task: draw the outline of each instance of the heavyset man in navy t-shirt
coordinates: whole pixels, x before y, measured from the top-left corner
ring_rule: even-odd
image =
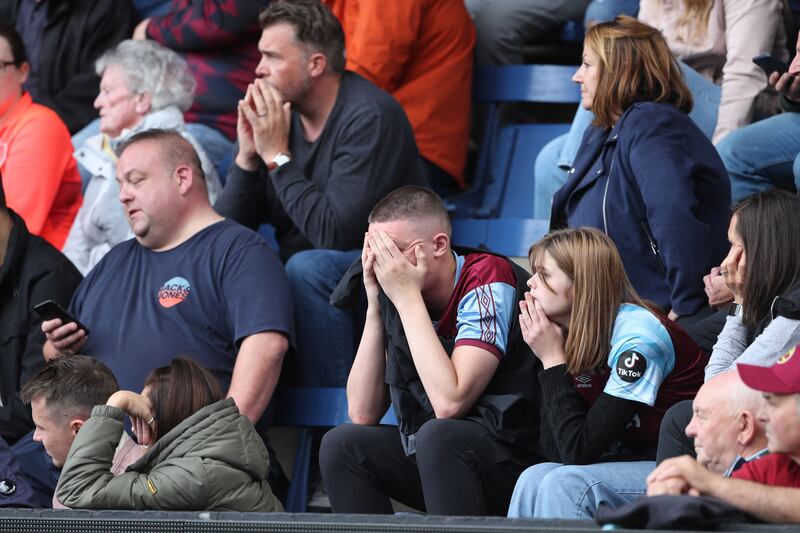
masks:
[[[260,419],[271,398],[281,370],[284,355],[294,340],[292,301],[286,276],[278,257],[256,233],[218,215],[208,202],[202,170],[196,152],[179,134],[163,130],[152,130],[135,135],[121,147],[117,168],[121,203],[136,238],[115,246],[81,283],[68,309],[89,331],[72,322],[63,325],[60,319],[45,321],[41,326],[47,337],[43,352],[47,360],[79,352],[99,358],[111,368],[123,389],[141,391],[147,373],[181,355],[189,355],[212,371],[243,413],[255,423]]]

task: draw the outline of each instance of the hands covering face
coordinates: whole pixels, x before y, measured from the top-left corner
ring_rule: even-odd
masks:
[[[535,356],[541,360],[544,368],[549,368],[566,362],[564,347],[565,343],[562,328],[557,324],[549,320],[540,303],[534,299],[530,292],[526,292],[524,301],[519,302],[521,312],[519,318],[523,339],[528,344]]]
[[[410,261],[385,232],[381,231],[374,234],[365,233],[365,243],[362,252],[362,264],[364,268],[364,281],[370,303],[377,298],[378,285],[382,288],[387,297],[396,305],[403,296],[410,294],[420,294],[422,289],[427,271],[427,257],[421,243],[414,244],[406,251],[414,254],[416,265]]]

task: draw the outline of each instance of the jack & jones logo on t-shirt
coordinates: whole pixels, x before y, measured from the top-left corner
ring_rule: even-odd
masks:
[[[174,277],[163,284],[158,293],[158,300],[161,306],[165,308],[170,308],[182,302],[188,298],[191,291],[191,285],[187,279],[180,277]]]

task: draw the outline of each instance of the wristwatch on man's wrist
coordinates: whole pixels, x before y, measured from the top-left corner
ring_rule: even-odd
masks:
[[[279,152],[271,161],[267,163],[267,167],[268,171],[272,171],[287,163],[291,160],[290,154],[281,152]]]

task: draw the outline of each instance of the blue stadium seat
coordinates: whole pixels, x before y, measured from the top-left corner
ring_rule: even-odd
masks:
[[[500,103],[516,102],[576,104],[580,101],[580,89],[571,79],[576,67],[555,65],[515,65],[498,67],[476,67],[473,90],[474,101],[486,105],[485,135],[478,153],[475,175],[470,189],[459,195],[447,198],[446,203],[453,219],[454,244],[477,247],[482,246],[505,255],[525,256],[529,245],[547,230],[547,222],[532,220],[534,189],[533,169],[536,155],[548,141],[568,131],[570,124],[515,124],[501,125],[498,110]]]
[[[344,388],[282,388],[276,394],[276,412],[273,427],[294,427],[299,429],[293,469],[286,504],[286,511],[291,513],[305,512],[308,499],[308,488],[312,441],[312,428],[331,428],[349,421],[346,392]],[[390,408],[379,423],[384,424],[397,425],[393,409]]]

